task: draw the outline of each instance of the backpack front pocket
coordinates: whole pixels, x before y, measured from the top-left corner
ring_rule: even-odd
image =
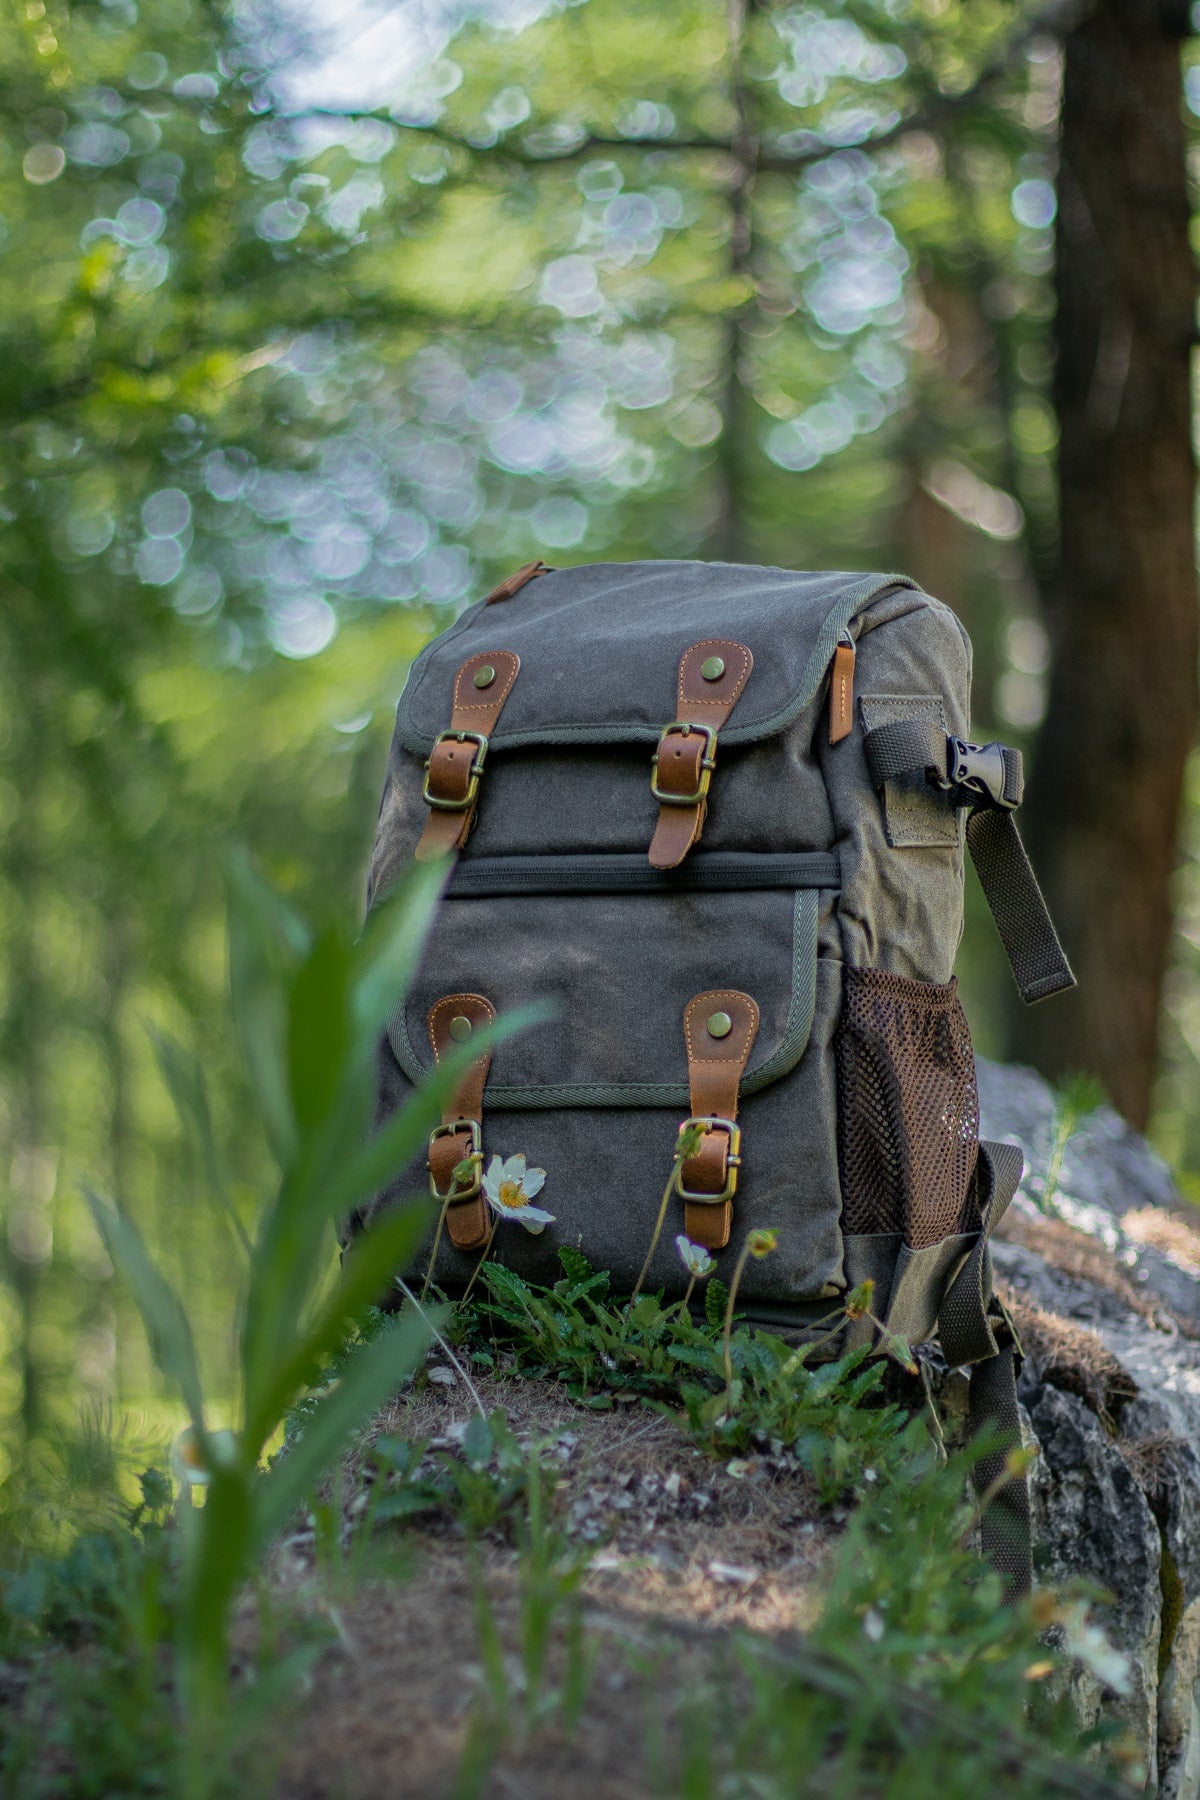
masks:
[[[628,1292],[649,1247],[683,1118],[726,1113],[716,1102],[697,1107],[684,1015],[699,997],[712,996],[713,1043],[726,1041],[721,994],[749,997],[761,1017],[737,1090],[737,1181],[731,1190],[732,1234],[719,1254],[733,1263],[748,1228],[775,1227],[781,1236],[778,1253],[746,1272],[745,1298],[783,1303],[836,1289],[842,1268],[829,1037],[836,1018],[840,968],[817,955],[819,924],[835,904],[836,859],[826,854],[776,857],[705,853],[667,879],[631,856],[465,858],[457,870],[408,993],[389,1023],[386,1056],[407,1085],[421,1083],[432,1063],[426,1017],[447,996],[483,996],[501,1017],[532,1004],[543,1012],[539,1023],[496,1045],[481,1097],[481,1167],[518,1154],[546,1174],[543,1203],[554,1221],[536,1234],[507,1229],[493,1254],[533,1280],[554,1281],[562,1244],[579,1245]],[[675,1297],[688,1285],[674,1239],[688,1228],[687,1195],[671,1199],[647,1282]],[[443,1238],[438,1277],[453,1292],[474,1265]],[[419,1165],[392,1184],[392,1200],[420,1193],[426,1184]]]

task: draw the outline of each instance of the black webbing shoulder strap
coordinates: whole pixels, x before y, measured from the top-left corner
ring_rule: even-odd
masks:
[[[976,1491],[985,1502],[981,1516],[981,1542],[984,1555],[1001,1577],[1005,1600],[1011,1602],[1030,1592],[1032,1581],[1030,1486],[1024,1474],[1007,1472],[1007,1457],[1022,1444],[1015,1381],[1021,1358],[1020,1343],[1006,1309],[993,1293],[989,1240],[1011,1202],[1023,1172],[1023,1155],[1015,1145],[980,1141],[978,1175],[982,1226],[974,1247],[943,1296],[938,1317],[938,1338],[949,1367],[971,1367],[968,1408],[972,1439],[985,1432],[993,1446],[977,1460],[972,1473]]]
[[[996,742],[981,747],[945,733],[933,720],[912,718],[880,726],[864,735],[864,750],[873,786],[880,790],[888,780],[920,773],[950,807],[967,809],[966,838],[979,879],[1023,1000],[1029,1004],[1076,985],[1012,815],[1024,795],[1021,752]]]

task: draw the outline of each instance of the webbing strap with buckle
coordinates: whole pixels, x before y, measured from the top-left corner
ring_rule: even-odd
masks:
[[[671,869],[680,865],[702,833],[719,731],[725,725],[744,688],[754,665],[750,649],[734,641],[704,640],[689,647],[681,657],[678,671],[676,720],[663,728],[652,762],[651,791],[659,803],[659,817],[649,849],[649,864],[658,869]]]
[[[1015,1382],[1022,1348],[1011,1319],[992,1289],[990,1239],[1013,1198],[1023,1170],[1023,1155],[1015,1145],[981,1141],[979,1148],[981,1228],[974,1247],[943,1296],[938,1317],[938,1335],[946,1361],[952,1367],[971,1367],[968,1410],[972,1439],[986,1432],[994,1444],[975,1464],[972,1478],[978,1494],[989,1498],[981,1517],[981,1543],[984,1555],[1000,1575],[1007,1602],[1029,1592],[1032,1581],[1030,1498],[1027,1478],[1006,1472],[1007,1457],[1022,1444]]]
[[[431,1194],[445,1207],[447,1231],[455,1248],[465,1251],[481,1249],[488,1239],[488,1207],[482,1193],[482,1112],[484,1088],[491,1061],[491,1050],[486,1050],[470,1063],[444,1109],[442,1123],[430,1135],[427,1163]],[[496,1011],[489,999],[477,994],[451,994],[438,1000],[428,1014],[428,1032],[436,1064],[441,1062],[451,1050],[468,1041],[473,1031],[496,1020]]]
[[[454,681],[450,727],[437,738],[425,766],[423,797],[431,810],[414,854],[417,861],[429,861],[455,852],[465,844],[474,823],[480,781],[492,733],[519,673],[521,659],[510,651],[487,651],[470,656],[457,671]]]
[[[872,781],[877,789],[902,776],[920,772],[950,806],[967,809],[966,842],[1023,1000],[1029,1004],[1076,985],[1012,815],[1024,796],[1021,752],[1002,744],[975,745],[945,733],[933,720],[914,718],[883,725],[865,734],[863,745]]]
[[[759,1010],[753,998],[737,990],[715,990],[696,995],[685,1007],[683,1021],[692,1114],[679,1128],[680,1134],[699,1129],[699,1143],[676,1167],[674,1185],[685,1206],[685,1231],[689,1239],[709,1250],[723,1249],[728,1244],[732,1226],[732,1204],[741,1164],[741,1132],[736,1122],[740,1085],[759,1026]]]

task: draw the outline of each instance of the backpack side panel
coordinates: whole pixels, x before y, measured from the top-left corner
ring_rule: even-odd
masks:
[[[923,595],[900,591],[877,601],[860,616],[855,675],[856,719],[854,732],[834,746],[818,731],[815,747],[825,781],[841,868],[841,896],[838,913],[843,959],[849,966],[884,969],[922,981],[949,982],[963,924],[963,839],[960,819],[918,780],[897,796],[891,783],[881,802],[870,781],[862,745],[868,725],[934,708],[948,732],[965,737],[969,728],[971,653],[966,633],[950,609]],[[901,842],[889,842],[890,813],[897,797],[905,804]]]
[[[948,734],[968,736],[972,650],[965,631],[952,611],[927,596],[895,591],[869,604],[858,620],[855,730],[837,746],[818,738],[816,748],[826,780],[842,876],[837,918],[843,981],[842,1015],[832,1048],[837,1070],[839,1160],[846,1281],[875,1283],[874,1310],[913,1343],[932,1336],[945,1283],[975,1243],[979,1225],[976,1174],[978,1105],[971,1040],[952,979],[963,923],[964,850],[962,821],[919,776],[889,785],[881,796],[872,788],[862,747],[865,731],[901,718],[931,716]]]

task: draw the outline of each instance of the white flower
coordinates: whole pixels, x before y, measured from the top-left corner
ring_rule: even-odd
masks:
[[[676,1248],[685,1267],[692,1278],[702,1278],[712,1273],[716,1266],[715,1260],[700,1246],[693,1243],[684,1235],[680,1233],[675,1240]]]
[[[1131,1667],[1129,1657],[1114,1646],[1104,1631],[1087,1616],[1086,1603],[1076,1603],[1065,1608],[1062,1618],[1065,1646],[1068,1654],[1083,1664],[1097,1679],[1120,1695],[1128,1695],[1131,1690]]]
[[[554,1215],[531,1205],[531,1200],[541,1191],[546,1179],[545,1171],[538,1168],[528,1169],[523,1153],[504,1159],[495,1154],[483,1179],[483,1189],[490,1206],[500,1219],[515,1219],[531,1233],[540,1233],[547,1224],[554,1221]]]
[[[170,1451],[171,1469],[178,1483],[189,1487],[206,1486],[211,1482],[213,1465],[232,1462],[235,1447],[234,1433],[229,1430],[222,1430],[208,1434],[209,1456],[206,1460],[193,1428],[188,1427],[176,1439]]]

